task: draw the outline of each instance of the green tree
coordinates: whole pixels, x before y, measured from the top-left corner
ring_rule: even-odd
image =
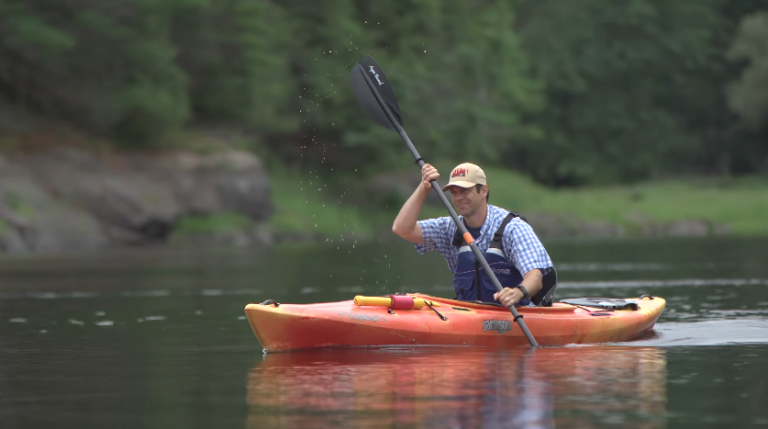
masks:
[[[525,48],[532,59],[536,75],[546,84],[547,104],[545,112],[534,119],[545,132],[543,139],[526,141],[510,147],[509,162],[516,167],[528,170],[542,182],[568,184],[595,182],[628,181],[652,176],[669,167],[668,160],[675,151],[694,147],[695,137],[688,132],[685,117],[679,114],[679,99],[688,91],[691,77],[713,60],[716,53],[710,45],[717,26],[716,2],[640,0],[607,3],[595,0],[552,0],[541,2],[525,2],[519,24]]]
[[[272,2],[239,0],[220,0],[214,1],[203,1],[181,13],[177,13],[173,19],[173,40],[178,52],[177,61],[187,74],[189,82],[188,91],[195,121],[206,123],[227,123],[262,132],[283,132],[295,130],[298,125],[296,112],[292,111],[293,81],[290,71],[289,56],[285,54],[292,49],[289,28],[285,27],[286,13]]]
[[[163,2],[103,2],[95,0],[82,0],[52,3],[38,0],[32,0],[22,4],[2,2],[2,6],[8,14],[4,14],[1,62],[10,61],[15,70],[2,77],[2,85],[16,99],[95,131],[145,139],[168,127],[181,125],[187,119],[188,109],[185,73],[175,64],[175,50],[169,39],[169,18],[177,8],[186,6],[185,0],[167,0]],[[19,75],[26,81],[21,85],[13,81]]]
[[[729,53],[729,58],[733,60],[744,60],[748,63],[739,80],[730,87],[728,100],[731,108],[742,120],[747,127],[756,131],[762,130],[768,123],[768,12],[763,12],[745,17],[742,21]]]
[[[528,75],[528,63],[513,28],[514,14],[510,1],[414,0],[398,2],[377,2],[337,0],[330,2],[289,2],[285,4],[292,12],[296,37],[301,43],[293,62],[299,73],[303,135],[308,136],[300,144],[306,147],[319,146],[327,158],[336,156],[342,164],[361,164],[361,160],[381,160],[407,156],[396,136],[371,122],[358,107],[348,83],[351,66],[365,54],[371,54],[384,68],[396,91],[404,116],[404,125],[425,156],[496,161],[499,150],[515,138],[530,137],[536,130],[522,121],[523,115],[532,113],[541,107],[540,87]],[[345,158],[343,154],[356,154]]]

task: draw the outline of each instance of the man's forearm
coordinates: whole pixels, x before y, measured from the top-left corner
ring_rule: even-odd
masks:
[[[542,288],[542,283],[543,277],[542,273],[540,269],[532,269],[525,274],[521,283],[526,289],[528,291],[529,297],[532,297],[538,293]]]
[[[392,230],[397,235],[407,240],[417,244],[422,244],[423,239],[420,227],[417,222],[422,207],[425,200],[428,195],[429,189],[425,189],[423,185],[420,184],[406,202],[401,209],[393,224]]]

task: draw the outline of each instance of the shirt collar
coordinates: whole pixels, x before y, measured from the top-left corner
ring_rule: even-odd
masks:
[[[486,206],[488,207],[486,217],[486,219],[483,224],[480,231],[482,236],[488,236],[489,230],[494,222],[495,214],[495,207],[489,204]]]
[[[487,236],[496,216],[496,207],[489,204],[487,205],[488,209],[486,214],[486,218],[480,229],[480,236],[482,237]],[[463,216],[460,216],[461,220],[464,224],[466,226],[465,220],[464,220]]]

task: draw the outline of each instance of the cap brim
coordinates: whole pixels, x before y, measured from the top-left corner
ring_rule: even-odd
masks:
[[[442,188],[443,193],[444,192],[450,189],[450,187],[454,187],[454,186],[463,188],[465,189],[473,187],[477,185],[477,183],[470,182],[464,181],[458,181],[450,183]]]

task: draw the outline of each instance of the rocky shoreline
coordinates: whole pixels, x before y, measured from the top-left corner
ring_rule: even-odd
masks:
[[[146,153],[120,153],[105,150],[101,152],[71,147],[56,147],[44,150],[12,152],[0,155],[0,253],[23,253],[36,252],[55,253],[158,244],[166,244],[181,220],[203,216],[234,214],[248,220],[247,224],[231,230],[194,234],[175,239],[195,245],[255,246],[283,241],[323,241],[327,237],[311,232],[273,232],[268,225],[273,211],[270,181],[262,162],[253,154],[245,151],[227,150],[206,154],[186,152]],[[685,220],[663,224],[653,223],[639,215],[632,219],[631,228],[600,221],[586,221],[549,213],[524,213],[540,237],[706,236],[730,234],[728,226],[701,220]],[[381,239],[394,238],[388,231],[381,231]],[[404,180],[411,188],[416,185]],[[433,197],[431,204],[440,203]]]
[[[251,153],[233,150],[207,154],[179,153],[147,154],[116,153],[111,151],[101,153],[68,147],[59,147],[47,150],[0,155],[0,252],[13,253],[36,252],[64,252],[165,242],[181,218],[192,216],[205,216],[220,213],[238,213],[253,221],[252,231],[239,231],[237,239],[241,242],[260,243],[272,240],[265,224],[272,212],[269,178],[260,160]]]

